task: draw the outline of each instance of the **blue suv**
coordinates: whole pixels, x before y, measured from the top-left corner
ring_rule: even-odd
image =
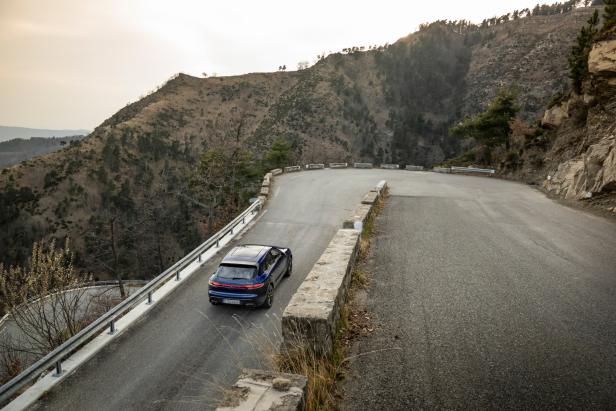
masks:
[[[289,248],[261,245],[242,245],[233,248],[223,259],[216,271],[209,279],[208,293],[210,304],[224,304],[271,307],[273,303],[273,291],[283,278],[291,275],[292,269],[292,254]]]

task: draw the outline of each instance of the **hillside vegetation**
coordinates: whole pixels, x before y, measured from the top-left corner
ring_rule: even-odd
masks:
[[[295,72],[261,73],[227,77],[197,78],[180,73],[151,95],[125,107],[94,130],[87,138],[53,153],[4,169],[0,176],[0,245],[2,262],[9,264],[24,262],[34,240],[70,237],[76,254],[75,265],[97,277],[148,278],[165,268],[226,222],[256,192],[262,172],[273,165],[274,159],[286,158],[289,163],[354,161],[395,162],[430,166],[467,150],[465,141],[449,136],[449,128],[466,115],[483,110],[503,86],[516,88],[521,119],[536,119],[556,93],[565,90],[568,83],[567,58],[580,28],[593,12],[593,8],[561,9],[554,15],[547,11],[490,20],[480,25],[441,21],[427,25],[390,46],[372,47],[365,51],[356,47],[321,58],[314,66]]]

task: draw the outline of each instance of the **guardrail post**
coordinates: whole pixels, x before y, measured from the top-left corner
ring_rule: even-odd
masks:
[[[234,233],[234,228],[232,227],[230,231],[230,234],[233,235]]]
[[[115,323],[114,320],[111,320],[110,323],[110,329],[109,334],[111,334],[115,333],[116,329],[115,327]]]
[[[219,237],[217,237],[216,242],[216,247],[218,248],[220,247],[219,240],[220,240]]]
[[[58,360],[55,365],[56,373],[55,375],[58,376],[62,374],[62,365],[60,360]]]
[[[152,296],[152,292],[150,291],[147,296],[148,297],[147,302],[147,304],[152,304],[153,301]]]
[[[198,262],[201,262],[202,261],[202,257],[201,253],[199,253],[198,258]]]
[[[242,224],[245,224],[245,215],[242,219]]]
[[[176,281],[180,281],[180,271],[178,271],[180,270],[176,271]]]

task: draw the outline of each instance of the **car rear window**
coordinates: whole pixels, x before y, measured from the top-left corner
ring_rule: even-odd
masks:
[[[216,273],[216,277],[224,279],[253,279],[256,274],[256,267],[252,266],[234,265],[220,265]]]

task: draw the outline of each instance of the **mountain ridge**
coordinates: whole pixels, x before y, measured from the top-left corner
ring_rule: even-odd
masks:
[[[82,135],[86,135],[90,133],[90,131],[81,129],[63,129],[59,130],[51,129],[42,129],[21,127],[7,126],[0,125],[0,142],[18,138],[27,139],[33,137],[42,137],[46,138],[53,137],[64,137]]]

